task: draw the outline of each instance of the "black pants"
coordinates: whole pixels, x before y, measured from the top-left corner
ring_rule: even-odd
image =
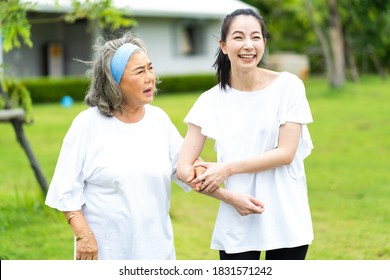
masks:
[[[265,259],[268,260],[304,260],[306,256],[308,249],[309,245],[304,245],[299,247],[289,248],[284,248],[266,251],[265,254]],[[251,251],[239,253],[228,254],[224,251],[219,251],[221,261],[222,260],[259,260],[261,252],[259,251]]]

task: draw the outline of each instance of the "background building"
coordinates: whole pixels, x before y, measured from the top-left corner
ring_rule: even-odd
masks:
[[[158,75],[174,75],[213,72],[212,66],[218,43],[221,22],[226,15],[238,8],[254,8],[238,0],[199,0],[195,1],[175,0],[165,0],[161,1],[153,0],[113,0],[114,5],[118,8],[125,8],[139,24],[133,29],[144,40],[155,68]],[[88,31],[88,23],[85,19],[72,24],[54,20],[60,15],[70,10],[70,0],[59,1],[60,7],[55,6],[55,0],[33,0],[38,4],[27,14],[31,25],[31,38],[34,45],[31,49],[25,46],[4,54],[4,61],[7,66],[7,73],[13,76],[20,77],[49,76],[72,76],[85,74],[86,66],[74,59],[85,60],[90,60],[92,52],[91,48],[96,38],[101,35],[110,35],[96,28]]]

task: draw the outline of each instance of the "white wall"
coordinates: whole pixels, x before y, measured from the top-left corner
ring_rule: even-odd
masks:
[[[136,31],[146,45],[151,59],[154,65],[157,75],[173,75],[199,73],[213,73],[214,69],[212,68],[218,43],[220,21],[216,20],[207,20],[199,21],[195,19],[161,18],[149,18],[144,17],[137,18],[138,24]],[[41,76],[45,75],[46,63],[46,58],[45,47],[50,42],[59,42],[63,48],[63,75],[85,75],[86,65],[74,60],[74,58],[87,61],[91,59],[92,51],[92,46],[94,42],[94,33],[87,33],[87,24],[85,20],[74,24],[56,23],[33,24],[31,30],[32,40],[34,45],[32,49],[25,46],[14,50],[4,55],[4,62],[8,67],[7,73],[17,77],[22,77]],[[196,44],[202,45],[202,51],[199,53],[188,55],[181,54],[178,49],[179,41],[179,29],[185,24],[195,22],[202,34],[202,39],[196,40]],[[38,17],[42,15],[35,15]]]
[[[59,43],[62,47],[62,54],[63,58],[62,71],[63,75],[84,75],[86,68],[84,64],[74,61],[75,58],[86,60],[90,59],[92,41],[92,34],[86,32],[86,22],[82,21],[75,24],[66,24],[62,22],[34,24],[32,24],[31,33],[31,37],[33,44],[33,49],[23,45],[19,49],[15,49],[8,53],[4,53],[4,61],[6,65],[6,72],[10,75],[17,77],[28,77],[43,76],[47,71],[47,45],[52,42]]]
[[[157,75],[171,75],[195,73],[208,73],[213,72],[212,65],[214,61],[214,57],[218,44],[218,36],[220,25],[220,21],[208,21],[204,23],[203,36],[204,40],[203,45],[203,52],[199,54],[189,55],[183,55],[179,53],[178,46],[178,25],[182,21],[178,19],[161,18],[157,19],[149,18],[138,19],[138,26],[135,30],[139,36],[145,43],[149,52],[149,55],[154,65]]]

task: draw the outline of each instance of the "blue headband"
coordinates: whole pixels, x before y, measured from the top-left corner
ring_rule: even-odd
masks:
[[[127,43],[122,45],[122,46],[118,48],[111,61],[110,66],[111,73],[114,79],[119,86],[119,84],[129,59],[136,50],[141,49],[140,47],[135,45],[131,43]]]

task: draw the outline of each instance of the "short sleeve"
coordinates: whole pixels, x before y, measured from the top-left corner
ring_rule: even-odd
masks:
[[[306,124],[313,122],[312,116],[308,101],[306,97],[306,93],[304,85],[301,79],[295,76],[291,76],[293,77],[290,82],[286,86],[286,90],[282,95],[280,117],[280,124],[283,124],[287,122],[293,122],[297,123]]]
[[[216,89],[217,86],[208,91],[204,92],[196,101],[193,106],[188,113],[184,120],[185,123],[191,123],[201,128],[201,133],[206,136],[213,139],[218,139],[218,131],[219,131],[213,108],[213,105],[215,101]]]
[[[45,204],[53,208],[55,208],[61,211],[66,211],[79,210],[85,202],[83,195],[84,182],[83,173],[83,164],[84,160],[83,153],[83,127],[82,123],[80,122],[80,118],[75,118],[64,139],[49,189],[47,194]]]
[[[297,151],[294,159],[289,168],[289,173],[293,178],[298,179],[305,175],[303,160],[310,155],[313,148],[314,148],[307,125],[308,124],[313,122],[313,120],[305,89],[303,82],[298,77],[291,75],[291,79],[289,84],[286,88],[285,95],[282,95],[280,116],[279,123],[284,124],[287,122],[302,123],[302,130],[298,145]]]
[[[180,134],[175,126],[170,120],[168,116],[167,115],[168,120],[169,142],[169,154],[172,167],[173,171],[171,178],[175,183],[181,187],[184,191],[189,192],[192,188],[188,185],[178,179],[176,175],[178,157],[183,143],[183,138]]]

